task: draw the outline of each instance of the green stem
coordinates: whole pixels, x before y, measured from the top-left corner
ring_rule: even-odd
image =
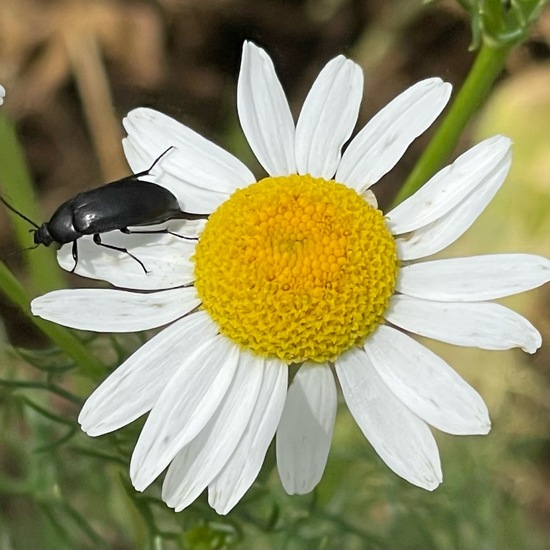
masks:
[[[414,193],[423,185],[440,169],[456,147],[458,141],[470,119],[480,106],[488,94],[495,80],[501,72],[511,45],[497,47],[484,42],[464,83],[445,118],[396,197],[394,205],[398,204]]]
[[[2,196],[14,207],[36,222],[38,219],[35,192],[23,152],[19,143],[14,127],[1,111],[0,113],[0,182],[2,186]],[[28,267],[33,289],[38,293],[43,293],[53,289],[62,288],[64,284],[60,269],[51,250],[41,247],[25,255],[24,259]],[[33,244],[29,231],[31,227],[28,223],[5,208],[9,215],[14,228],[19,248],[24,249]]]
[[[96,380],[104,371],[103,365],[73,333],[64,327],[49,322],[32,315],[29,309],[30,299],[24,288],[15,277],[1,261],[0,264],[0,290],[14,302],[23,312],[27,314],[30,320],[77,364],[81,368],[84,375]]]

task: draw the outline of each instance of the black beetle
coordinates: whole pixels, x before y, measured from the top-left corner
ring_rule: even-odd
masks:
[[[77,240],[84,235],[93,235],[94,244],[126,253],[140,264],[146,274],[147,271],[143,263],[125,248],[102,243],[100,235],[108,231],[119,230],[124,233],[171,233],[168,229],[136,231],[128,230],[128,226],[141,226],[152,225],[174,219],[197,219],[207,217],[199,214],[190,214],[182,211],[176,198],[170,191],[154,183],[138,179],[150,174],[155,165],[174,147],[170,147],[157,158],[148,169],[94,189],[80,193],[59,206],[49,221],[39,226],[14,208],[1,197],[0,199],[8,208],[34,226],[34,248],[40,244],[48,246],[54,242],[61,245],[73,242],[72,253],[75,264],[70,272],[74,272],[78,262]]]

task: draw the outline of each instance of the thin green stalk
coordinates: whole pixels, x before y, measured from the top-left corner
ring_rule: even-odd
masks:
[[[36,223],[40,222],[41,218],[37,215],[36,196],[23,151],[19,143],[14,127],[0,110],[0,180],[2,196],[14,207]],[[53,289],[62,288],[64,284],[60,269],[55,260],[53,250],[49,250],[44,247],[24,253],[24,260],[27,265],[33,289],[38,293],[44,293]],[[6,208],[2,208],[10,217],[15,232],[19,249],[27,248],[33,244],[32,238],[29,232],[30,226],[27,222],[11,212]]]
[[[100,375],[104,373],[104,368],[102,364],[72,332],[64,327],[54,324],[32,315],[29,309],[30,298],[24,288],[15,277],[1,261],[0,263],[0,291],[10,298],[23,312],[27,314],[30,320],[62,350],[68,356],[73,359],[78,366],[82,369],[83,374],[96,380]]]
[[[507,54],[513,45],[497,46],[484,42],[464,83],[446,116],[395,199],[394,204],[398,204],[418,190],[431,177],[443,166],[455,148],[467,124],[485,99],[493,84],[503,68]]]

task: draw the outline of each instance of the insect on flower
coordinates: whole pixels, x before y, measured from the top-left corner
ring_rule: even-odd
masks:
[[[143,230],[129,230],[133,226],[148,226],[174,219],[198,219],[206,216],[183,212],[176,197],[167,189],[154,183],[140,179],[149,175],[160,160],[175,147],[171,146],[155,159],[149,168],[118,180],[79,194],[60,205],[49,220],[40,226],[17,210],[2,197],[0,199],[10,210],[34,226],[34,245],[27,249],[33,249],[40,245],[48,246],[55,242],[60,245],[72,243],[72,256],[74,260],[73,273],[78,263],[78,239],[85,235],[93,235],[93,242],[99,246],[125,253],[139,263],[145,273],[148,273],[143,262],[125,248],[102,242],[101,233],[118,230],[126,234],[139,233],[169,233],[182,238],[186,237],[172,233],[167,229]]]
[[[496,135],[469,149],[427,181],[420,190],[387,213],[378,209],[371,187],[395,166],[411,143],[431,125],[448,102],[452,87],[438,78],[429,78],[406,89],[364,126],[348,144],[358,116],[363,90],[362,68],[342,55],[328,62],[314,82],[295,123],[271,59],[264,50],[247,41],[244,46],[237,91],[237,111],[250,147],[268,175],[259,179],[235,157],[172,118],[145,107],[130,112],[123,122],[128,135],[123,144],[130,166],[138,172],[152,160],[150,151],[162,144],[176,147],[158,181],[194,211],[211,213],[196,243],[161,240],[147,250],[160,268],[149,276],[123,268],[104,253],[89,271],[82,261],[78,273],[106,280],[119,289],[58,289],[32,301],[33,314],[69,327],[100,332],[129,332],[166,326],[108,376],[87,400],[78,419],[83,430],[93,437],[112,432],[148,413],[131,458],[130,475],[134,487],[142,492],[166,469],[161,498],[177,511],[185,509],[207,488],[209,504],[220,514],[228,514],[255,481],[271,441],[276,438],[277,469],[288,494],[310,492],[321,480],[329,452],[336,415],[338,382],[349,411],[379,456],[397,475],[426,490],[434,490],[443,480],[437,444],[429,426],[456,435],[487,434],[492,426],[484,400],[451,366],[408,333],[456,345],[501,350],[519,347],[532,354],[541,346],[541,335],[527,319],[492,300],[534,288],[550,281],[550,259],[528,254],[494,254],[460,258],[426,259],[456,241],[471,225],[503,184],[511,164],[511,141]],[[59,263],[69,269],[71,260],[66,254]]]

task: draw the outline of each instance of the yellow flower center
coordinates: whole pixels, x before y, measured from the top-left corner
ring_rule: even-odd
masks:
[[[339,183],[309,176],[292,175],[283,177],[268,178],[237,191],[210,216],[195,252],[195,286],[205,309],[218,325],[220,332],[243,347],[263,356],[275,356],[289,363],[310,360],[318,362],[332,360],[352,346],[361,343],[380,323],[394,289],[398,265],[395,242],[386,225],[382,213],[371,206],[353,190]]]

